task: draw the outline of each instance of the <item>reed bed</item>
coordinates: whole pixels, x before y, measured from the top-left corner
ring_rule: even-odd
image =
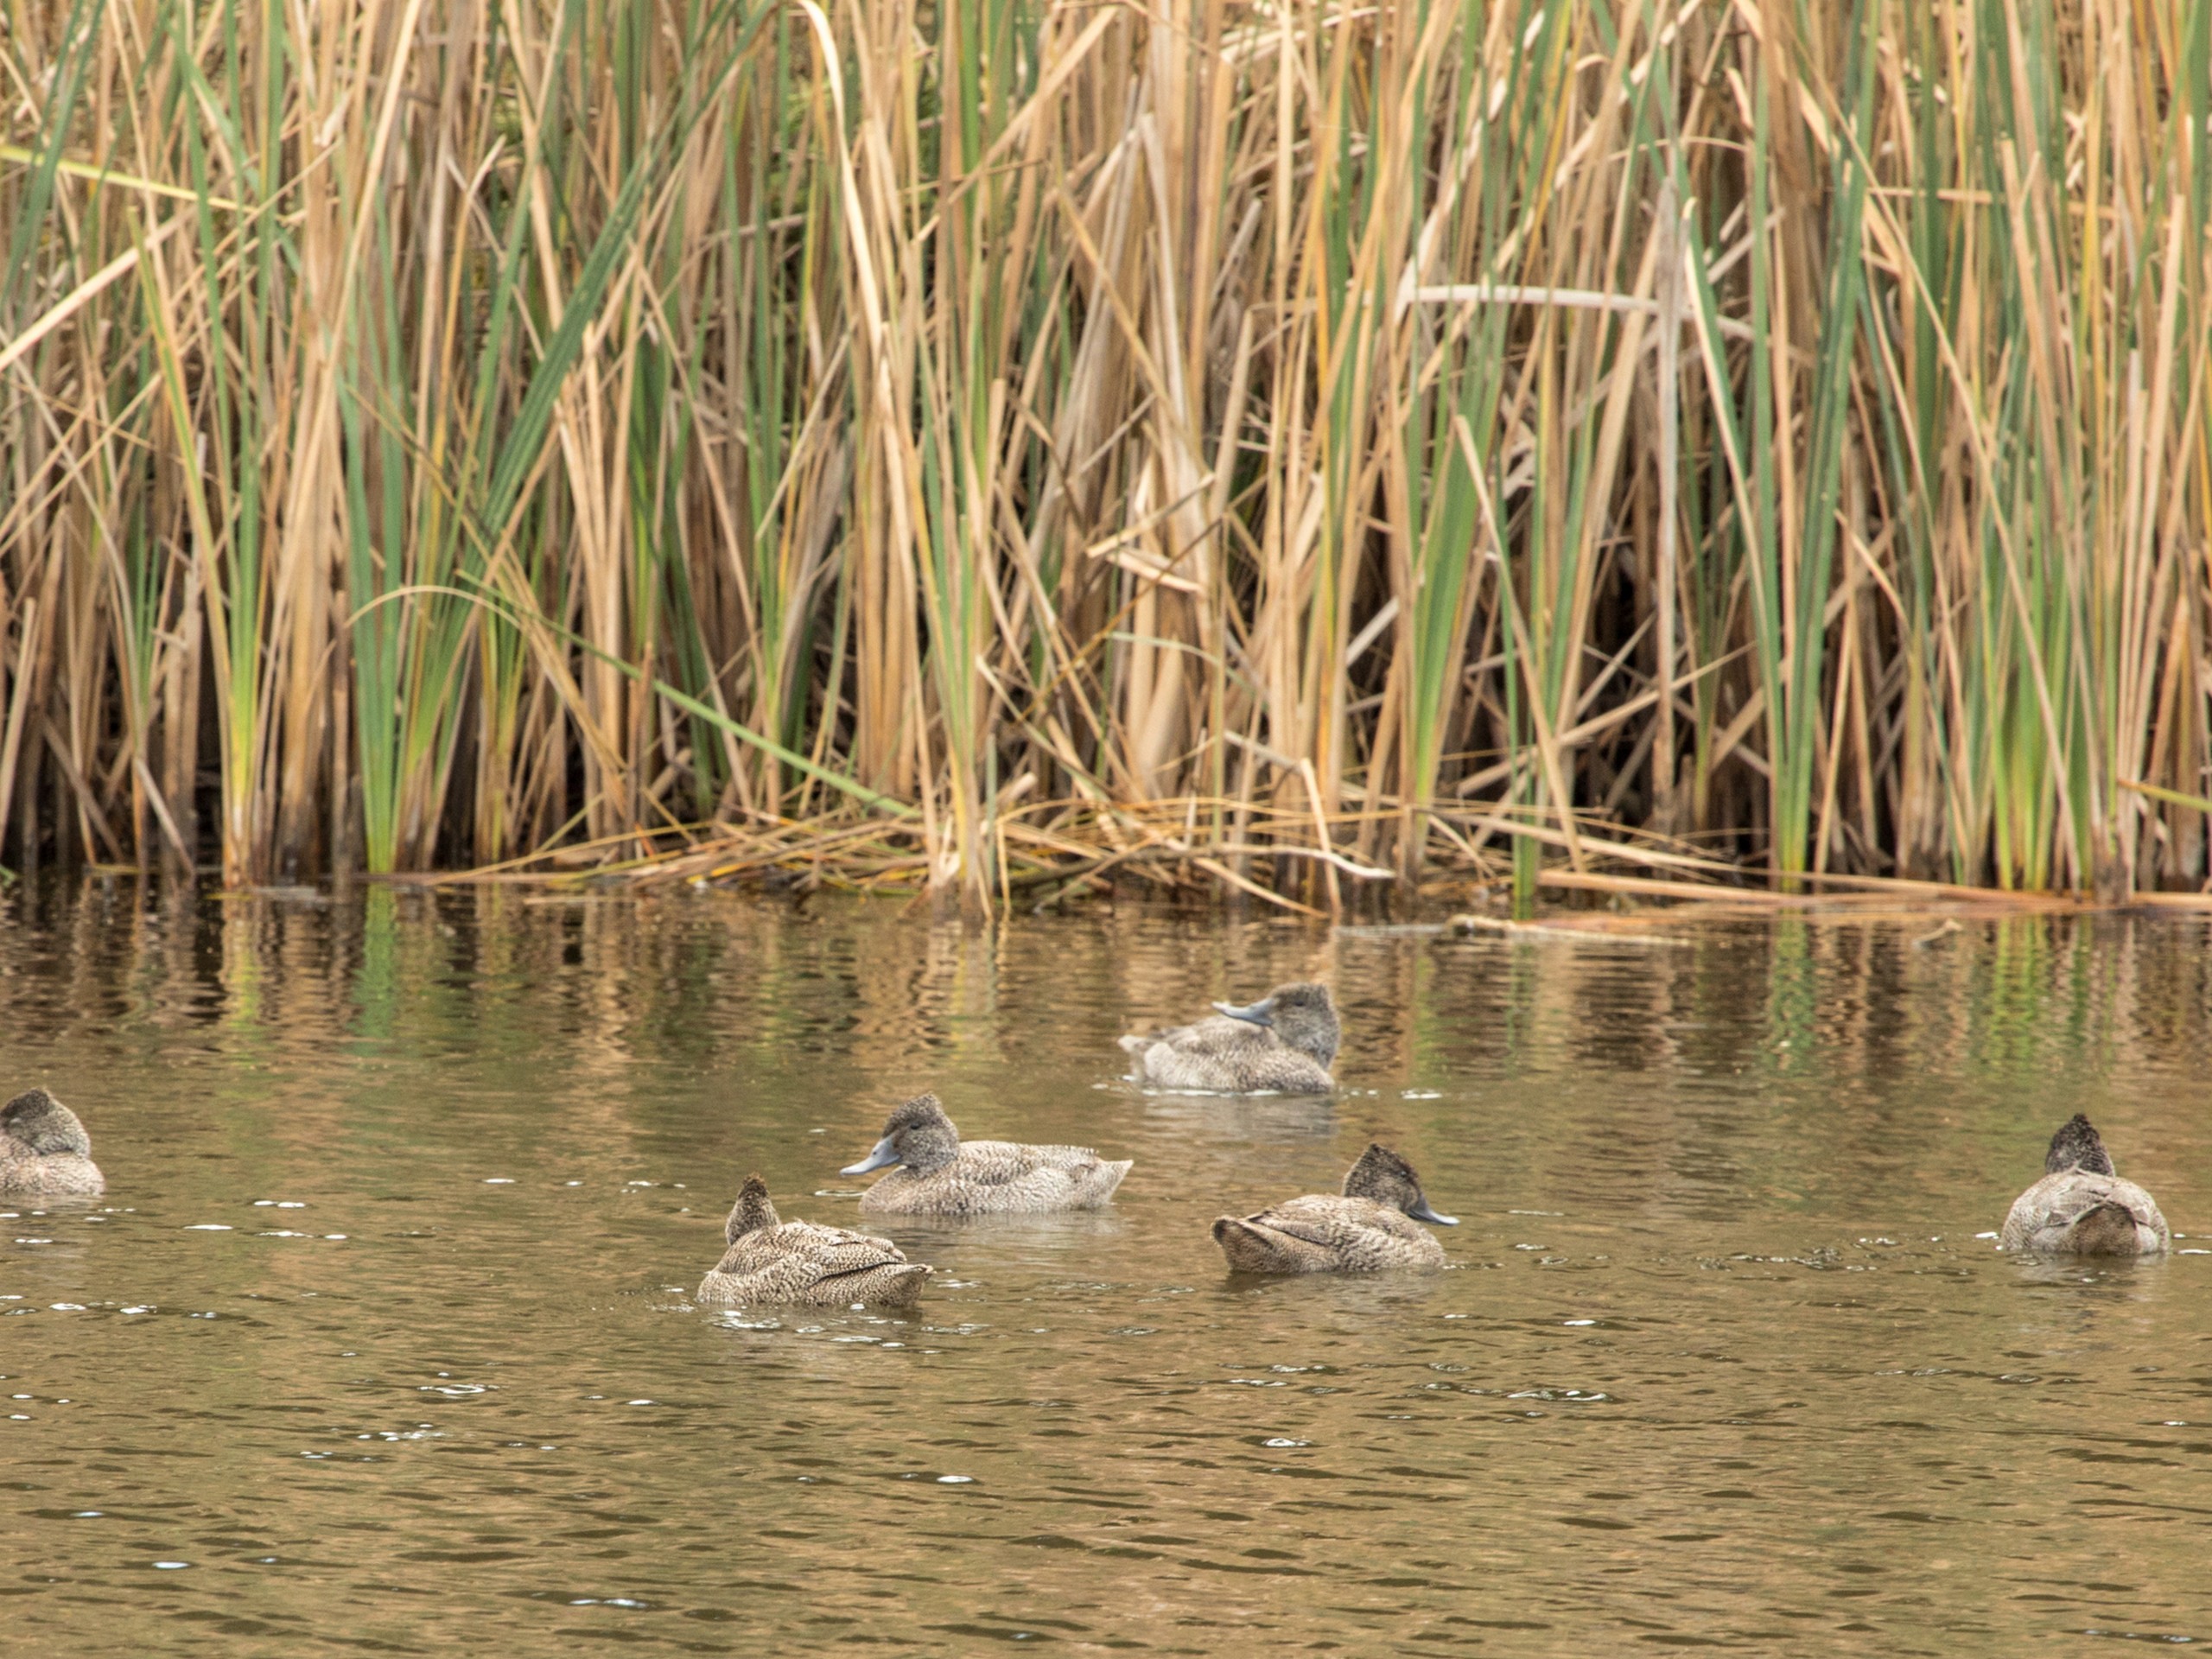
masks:
[[[1042,3],[1038,0],[10,0],[0,42],[0,857],[213,867],[239,887],[338,870],[579,869],[919,887],[984,910],[1136,879],[1321,911],[1430,873],[1596,880],[1605,869],[1796,887],[1848,876],[2115,897],[2205,884],[2212,605],[2212,1],[1669,0]]]

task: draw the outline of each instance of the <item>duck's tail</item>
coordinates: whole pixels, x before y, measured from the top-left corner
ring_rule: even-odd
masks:
[[[1294,1274],[1317,1270],[1329,1266],[1325,1253],[1306,1242],[1292,1238],[1254,1219],[1221,1217],[1212,1225],[1211,1233],[1232,1271],[1258,1274]]]
[[[1212,1224],[1211,1235],[1233,1271],[1269,1272],[1278,1255],[1273,1238],[1264,1230],[1238,1217],[1221,1217]]]
[[[1110,1200],[1133,1166],[1135,1160],[1099,1160],[1095,1166],[1096,1174],[1088,1185],[1088,1195],[1091,1204],[1102,1205]]]
[[[2130,1208],[2108,1199],[2088,1210],[2076,1218],[2068,1231],[2069,1249],[2080,1255],[2139,1255],[2142,1246],[2137,1219]]]
[[[911,1306],[917,1300],[925,1282],[935,1270],[925,1263],[901,1263],[875,1266],[839,1277],[831,1283],[841,1281],[840,1294],[849,1287],[853,1300],[879,1306]]]
[[[934,1274],[934,1268],[927,1264],[912,1263],[902,1265],[894,1269],[881,1300],[893,1305],[911,1306],[918,1300],[924,1283]]]

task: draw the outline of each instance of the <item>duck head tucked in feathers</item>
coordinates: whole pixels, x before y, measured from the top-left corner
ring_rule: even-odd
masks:
[[[0,1110],[0,1192],[87,1196],[105,1191],[104,1176],[91,1159],[90,1138],[78,1116],[44,1089],[35,1088],[11,1099]]]
[[[781,1224],[763,1178],[756,1173],[747,1177],[725,1224],[726,1243],[733,1244],[747,1234],[776,1228]]]
[[[88,1157],[91,1151],[89,1137],[79,1118],[44,1089],[34,1089],[15,1097],[0,1109],[0,1133],[17,1141],[39,1156],[68,1154]]]
[[[2077,1166],[2093,1173],[2112,1176],[2117,1172],[2096,1128],[2083,1114],[2076,1113],[2054,1134],[2045,1160],[2046,1174],[2056,1174]]]
[[[1272,1030],[1285,1046],[1311,1056],[1324,1070],[1332,1065],[1341,1039],[1341,1024],[1328,988],[1317,982],[1294,982],[1278,987],[1258,1002],[1242,1007],[1217,1001],[1211,1006],[1227,1017]]]

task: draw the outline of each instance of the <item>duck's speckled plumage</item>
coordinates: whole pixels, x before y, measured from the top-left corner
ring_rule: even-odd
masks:
[[[43,1089],[33,1089],[0,1106],[0,1193],[40,1196],[92,1196],[105,1191],[104,1176],[90,1157],[89,1137],[77,1116]]]
[[[2046,1174],[2014,1200],[1999,1237],[2005,1250],[2084,1255],[2130,1255],[2162,1253],[2171,1246],[2171,1232],[2154,1200],[2144,1188],[2119,1177],[2095,1128],[2078,1113],[2056,1133],[2046,1157]]]
[[[963,1140],[933,1093],[908,1101],[890,1116],[877,1147],[869,1158],[843,1172],[858,1174],[893,1161],[898,1165],[863,1194],[859,1204],[862,1213],[962,1217],[991,1213],[1037,1213],[1099,1207],[1109,1200],[1133,1162],[1102,1160],[1091,1147]]]
[[[1331,1070],[1340,1040],[1340,1024],[1329,991],[1322,985],[1301,982],[1280,987],[1249,1008],[1222,1012],[1190,1025],[1149,1034],[1129,1034],[1118,1040],[1132,1058],[1131,1079],[1157,1088],[1223,1093],[1322,1093],[1334,1088]]]
[[[726,1224],[727,1250],[719,1264],[702,1279],[696,1299],[702,1304],[849,1306],[858,1303],[911,1306],[933,1268],[909,1262],[888,1239],[807,1222],[780,1222],[760,1175],[748,1178]]]
[[[1370,1145],[1345,1178],[1342,1196],[1303,1194],[1245,1217],[1220,1217],[1212,1225],[1212,1235],[1233,1271],[1265,1274],[1435,1269],[1446,1264],[1441,1243],[1414,1218],[1415,1215],[1453,1225],[1428,1207],[1412,1168],[1402,1158],[1378,1145]]]

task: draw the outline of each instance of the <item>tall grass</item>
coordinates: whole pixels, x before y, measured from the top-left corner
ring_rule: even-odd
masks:
[[[226,881],[671,851],[705,871],[793,852],[853,878],[918,882],[977,906],[1127,865],[1314,907],[1387,868],[1629,861],[2125,893],[2205,881],[2212,572],[2212,0],[2056,9],[2020,0],[1550,0],[1066,5],[1029,0],[335,0],[317,8],[59,0],[6,13],[0,296],[0,855],[143,863],[218,859]]]

